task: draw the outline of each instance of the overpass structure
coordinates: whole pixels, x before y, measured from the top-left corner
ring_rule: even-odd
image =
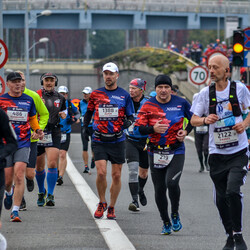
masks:
[[[211,1],[201,0],[133,0],[57,0],[28,0],[29,19],[34,21],[30,24],[30,28],[39,29],[90,29],[94,30],[103,29],[123,29],[127,30],[134,29],[170,30],[187,29],[217,29],[218,23],[220,29],[224,29],[225,18],[228,16],[238,17],[240,27],[245,28],[249,26],[250,20],[250,1],[210,0]],[[3,0],[3,27],[8,29],[15,28],[24,28],[25,0]],[[35,18],[43,9],[49,9],[53,11],[53,15],[46,17]]]

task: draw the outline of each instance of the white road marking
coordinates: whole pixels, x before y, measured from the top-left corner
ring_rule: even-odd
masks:
[[[112,250],[135,250],[135,248],[121,229],[118,224],[115,220],[99,219],[95,219],[93,215],[97,207],[97,203],[100,202],[98,198],[92,190],[79,172],[78,172],[69,156],[67,154],[67,166],[66,170],[68,175],[72,182],[75,186],[78,192],[87,206],[99,229],[102,235],[108,246]]]

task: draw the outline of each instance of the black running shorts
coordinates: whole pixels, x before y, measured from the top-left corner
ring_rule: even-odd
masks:
[[[70,133],[66,133],[66,141],[63,143],[61,143],[60,148],[60,150],[63,150],[68,151],[70,143]]]
[[[111,143],[106,143],[96,142],[92,142],[92,149],[94,153],[95,159],[95,161],[102,160],[108,160],[113,164],[121,164],[125,163],[125,141],[121,141],[123,142]]]

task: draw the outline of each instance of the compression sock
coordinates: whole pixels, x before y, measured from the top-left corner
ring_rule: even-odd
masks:
[[[48,168],[47,178],[48,194],[52,194],[53,196],[55,186],[57,181],[58,175],[57,168]]]
[[[147,181],[148,177],[147,177],[144,179],[139,176],[138,175],[139,187],[139,193],[142,192]]]
[[[129,183],[129,187],[132,198],[134,200],[138,201],[138,182],[134,182],[132,183],[133,182]]]
[[[46,176],[46,174],[45,169],[42,171],[36,171],[36,178],[39,190],[39,193],[45,193],[44,181]]]

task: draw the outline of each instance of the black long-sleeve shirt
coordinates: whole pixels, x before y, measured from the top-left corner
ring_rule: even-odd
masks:
[[[16,135],[7,115],[0,107],[0,168],[4,168],[5,166],[5,157],[9,155],[11,153],[16,151],[17,150],[17,146]]]

